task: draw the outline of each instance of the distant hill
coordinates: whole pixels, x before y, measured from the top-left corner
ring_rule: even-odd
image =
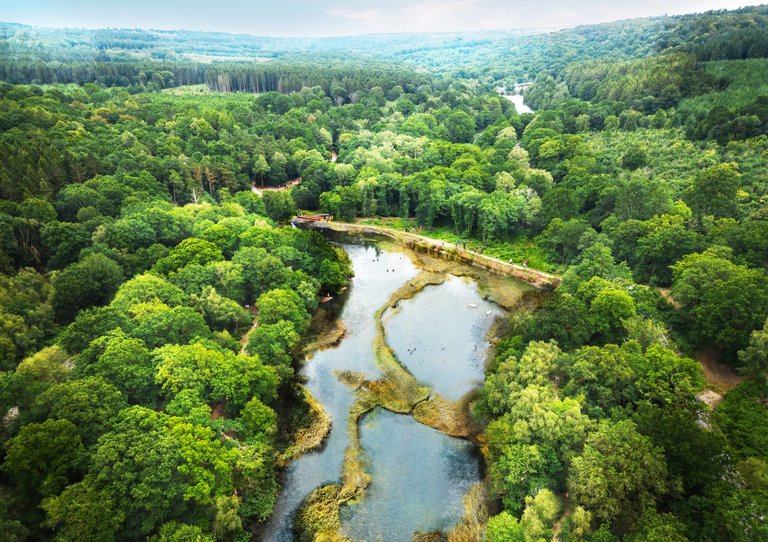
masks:
[[[215,32],[118,28],[110,29],[44,28],[0,21],[0,46],[10,59],[40,59],[61,61],[116,60],[194,60],[201,56],[214,60],[252,60],[262,57],[272,57],[288,53],[324,53],[344,51],[362,55],[392,56],[408,54],[415,50],[448,49],[455,47],[475,47],[485,44],[508,42],[520,37],[552,31],[552,28],[481,32],[411,33],[375,34],[319,38],[271,37]]]
[[[575,27],[552,32],[547,29],[530,29],[482,32],[376,34],[357,36],[321,38],[281,38],[181,30],[107,29],[60,29],[40,28],[0,22],[0,66],[34,63],[144,62],[209,64],[213,62],[260,62],[277,59],[295,62],[322,63],[331,58],[366,59],[387,60],[454,76],[507,82],[530,80],[544,70],[557,77],[567,65],[586,60],[625,60],[675,52],[693,53],[698,60],[720,60],[768,57],[768,5],[729,11],[722,10],[690,15],[654,17]]]

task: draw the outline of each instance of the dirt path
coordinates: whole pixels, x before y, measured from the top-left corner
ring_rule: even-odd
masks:
[[[278,186],[257,187],[255,183],[252,184],[252,191],[257,194],[261,196],[264,192],[271,191],[281,191],[286,190],[295,186],[301,183],[301,176],[296,178]]]
[[[726,392],[743,382],[745,377],[737,374],[731,366],[721,362],[721,354],[719,350],[713,347],[696,352],[695,359],[700,362],[705,378],[710,386],[714,388],[718,391]]]
[[[671,295],[671,288],[667,287],[660,287],[660,286],[656,288],[666,300],[673,305],[676,309],[680,309],[680,304],[676,301],[674,299]]]
[[[241,349],[240,354],[246,354],[246,348],[250,338],[251,333],[258,327],[257,310],[255,305],[251,305],[247,307],[253,318],[253,323],[249,330],[241,337],[240,342]]]
[[[714,409],[723,399],[723,394],[744,381],[745,377],[737,374],[731,366],[721,362],[721,352],[713,346],[695,353],[695,359],[700,363],[708,387],[695,397],[707,405],[710,409]],[[704,427],[709,427],[709,422],[707,417],[700,420]]]
[[[460,245],[382,226],[368,225],[340,222],[319,222],[296,217],[292,221],[295,225],[315,229],[324,229],[355,234],[376,234],[388,237],[394,241],[418,250],[426,250],[433,254],[459,260],[485,269],[494,272],[508,275],[541,288],[553,288],[560,284],[561,277],[538,270],[510,263],[466,249]]]

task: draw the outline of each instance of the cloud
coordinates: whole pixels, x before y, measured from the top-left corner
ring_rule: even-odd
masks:
[[[429,0],[413,1],[393,0],[384,8],[372,5],[368,7],[362,1],[363,7],[349,8],[340,3],[324,10],[325,15],[332,18],[367,23],[371,24],[361,31],[392,32],[454,30],[467,28],[468,22],[473,26],[488,15],[480,13],[481,0]]]
[[[699,12],[711,9],[735,8],[756,3],[743,0],[681,0],[671,3],[667,0],[582,0],[577,5],[571,0],[391,0],[384,2],[377,0],[335,0],[332,6],[323,10],[323,14],[330,26],[352,30],[356,34],[370,32],[413,32],[565,27],[613,20],[657,15]]]
[[[334,7],[326,10],[323,12],[331,18],[346,19],[354,21],[376,21],[382,18],[381,10],[373,8],[360,10],[352,9],[347,9],[340,7]]]
[[[3,20],[44,26],[176,28],[225,31],[277,36],[321,36],[392,32],[426,32],[561,27],[635,17],[705,11],[711,9],[733,8],[760,3],[744,0],[581,0],[577,3],[572,0],[328,0],[321,2],[314,0],[216,0],[132,0],[132,9],[127,12],[114,2],[109,7],[101,0],[0,0],[0,16]]]

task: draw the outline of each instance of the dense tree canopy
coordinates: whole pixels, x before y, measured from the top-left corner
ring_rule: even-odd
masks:
[[[327,212],[342,221],[364,220],[404,229],[518,264],[548,270],[563,278],[558,289],[527,295],[505,324],[474,407],[495,511],[485,527],[486,541],[729,541],[756,542],[768,538],[768,427],[766,423],[768,315],[768,164],[768,9],[760,6],[733,11],[615,22],[531,35],[513,32],[286,40],[178,31],[41,29],[0,23],[0,445],[0,532],[17,541],[245,540],[271,516],[279,488],[278,465],[310,410],[295,374],[304,350],[324,318],[313,318],[323,297],[341,294],[352,275],[346,254],[321,236],[286,224],[297,212]],[[713,411],[695,398],[709,383],[695,359],[702,351],[741,372],[746,382],[729,390]],[[504,95],[522,81],[531,82],[523,98],[537,111],[520,114]]]

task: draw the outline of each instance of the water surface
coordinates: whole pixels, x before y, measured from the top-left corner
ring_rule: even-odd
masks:
[[[347,333],[337,347],[321,351],[305,361],[300,374],[306,380],[305,385],[330,415],[333,426],[322,450],[307,453],[291,463],[284,473],[283,486],[270,521],[262,537],[265,542],[292,542],[292,525],[296,510],[307,495],[320,486],[340,481],[343,457],[349,441],[346,429],[347,414],[354,401],[353,392],[337,380],[334,370],[352,370],[364,373],[370,378],[376,378],[380,374],[375,364],[372,347],[375,330],[373,314],[407,280],[417,275],[419,271],[403,253],[382,251],[372,245],[345,244],[344,248],[351,258],[355,275],[352,280],[340,317],[346,324]]]
[[[504,95],[503,97],[507,99],[513,103],[517,112],[520,114],[527,113],[533,113],[534,111],[529,106],[524,103],[524,97],[521,95]]]
[[[450,437],[415,421],[412,417],[377,409],[364,418],[361,430],[361,443],[369,463],[368,471],[373,477],[361,503],[342,508],[342,532],[351,538],[371,542],[409,542],[415,531],[449,530],[459,522],[463,515],[462,498],[472,485],[481,479],[479,460],[474,454],[474,445],[467,441]]]
[[[449,529],[462,519],[462,496],[481,476],[474,445],[466,441],[449,437],[417,422],[413,418],[377,409],[362,420],[361,443],[367,459],[366,471],[372,475],[372,481],[358,505],[342,507],[344,531],[352,538],[370,541],[408,541],[415,530]],[[343,244],[351,259],[355,274],[339,317],[345,322],[347,333],[337,347],[318,352],[304,363],[301,373],[306,386],[330,415],[334,424],[323,448],[300,457],[285,470],[281,492],[272,517],[262,537],[265,542],[288,542],[292,540],[292,526],[297,508],[312,491],[323,485],[340,482],[344,453],[349,444],[346,422],[354,399],[354,393],[339,381],[333,372],[348,370],[363,373],[370,380],[381,376],[375,363],[373,347],[376,330],[374,314],[395,291],[420,272],[409,257],[399,252],[382,250],[373,245]],[[456,399],[482,383],[486,332],[498,309],[481,298],[474,282],[450,276],[444,284],[427,287],[410,300],[401,301],[397,309],[387,311],[385,323],[388,342],[408,369],[420,380],[448,398]]]
[[[500,312],[494,304],[484,300],[478,290],[475,282],[469,279],[452,276],[441,285],[428,286],[412,299],[401,301],[396,309],[389,309],[383,317],[388,343],[399,359],[417,379],[448,399],[457,400],[483,383],[485,355],[489,345],[485,337],[491,325]]]

